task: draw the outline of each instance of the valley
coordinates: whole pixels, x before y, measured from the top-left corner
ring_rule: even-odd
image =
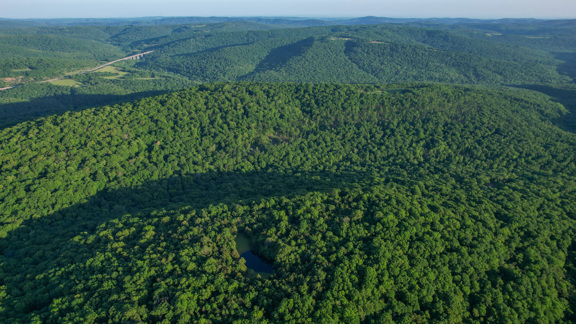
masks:
[[[154,18],[135,19],[0,20],[0,87],[7,88],[0,92],[0,323],[93,323],[332,322],[355,323],[572,323],[576,321],[576,96],[575,78],[576,26],[573,20],[502,20],[361,18],[334,20],[202,17]]]

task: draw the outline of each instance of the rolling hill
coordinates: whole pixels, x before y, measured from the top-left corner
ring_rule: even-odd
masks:
[[[295,322],[394,323],[576,323],[576,26],[573,20],[396,19],[373,17],[346,19],[151,17],[138,19],[0,20],[0,88],[17,86],[0,92],[0,323],[130,323]],[[102,70],[66,76],[122,57],[149,51],[142,59],[122,61]],[[252,259],[267,266],[266,274],[254,266]]]
[[[324,26],[305,27],[283,23],[287,21],[304,23],[304,20],[235,19],[228,21],[219,18],[213,21],[180,20],[178,25],[150,23],[158,19],[131,20],[131,25],[117,24],[107,20],[102,22],[60,21],[61,26],[50,26],[53,22],[37,21],[40,26],[21,27],[24,22],[0,30],[1,45],[0,66],[0,87],[28,84],[9,91],[0,91],[0,128],[40,116],[116,103],[208,82],[245,82],[380,83],[424,82],[502,86],[567,85],[573,83],[576,42],[573,21],[505,20],[492,21],[462,20],[425,20],[399,21],[368,17],[345,23],[327,19]],[[154,52],[137,62],[124,62],[116,65],[121,73],[112,78],[97,74],[72,76],[58,85],[37,82],[71,73],[85,70],[124,56],[149,51]]]
[[[555,127],[550,121],[568,112],[560,105],[534,91],[424,85],[210,84],[125,104],[62,114],[19,124],[0,131],[1,206],[0,273],[0,317],[11,322],[92,322],[287,321],[522,322],[570,322],[574,320],[574,259],[576,172],[575,135]],[[252,276],[235,249],[234,238],[241,233],[249,237],[254,251],[274,266],[274,273],[267,279]]]

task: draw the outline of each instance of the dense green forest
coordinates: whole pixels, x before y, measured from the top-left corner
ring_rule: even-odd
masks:
[[[122,57],[123,52],[115,46],[92,40],[53,34],[39,35],[19,34],[13,35],[0,33],[0,79],[7,83],[7,79],[13,78],[20,82],[34,80],[40,80],[51,77],[60,76],[67,72],[94,67],[101,61],[109,61]]]
[[[372,17],[345,19],[154,17],[137,19],[0,20],[0,89],[0,133],[0,323],[210,323],[214,322],[371,323],[576,323],[576,20],[544,20],[396,19]],[[247,249],[274,269],[272,274],[259,274],[241,254]],[[85,72],[114,60],[149,51],[139,60],[124,60],[96,71]],[[240,237],[248,241],[242,249],[235,244]]]
[[[50,116],[1,130],[0,253],[0,317],[11,323],[46,322],[160,322],[258,321],[281,322],[571,322],[575,321],[576,135],[556,127],[552,122],[568,113],[564,106],[533,90],[497,90],[480,87],[427,85],[376,85],[248,84],[205,85],[129,103]],[[252,239],[252,249],[273,265],[275,271],[269,279],[247,276],[247,268],[235,249],[234,239],[240,232]]]
[[[148,69],[160,69],[184,75],[194,80],[204,82],[244,80],[274,82],[332,82],[351,83],[432,81],[437,82],[510,84],[554,83],[571,81],[567,77],[559,74],[556,67],[560,62],[550,53],[540,50],[495,42],[488,35],[481,39],[449,31],[428,28],[390,25],[371,26],[338,26],[255,31],[224,31],[217,34],[204,32],[202,26],[151,40],[156,51],[139,65]],[[142,43],[133,43],[142,48]],[[576,47],[572,46],[569,50],[575,51]]]
[[[5,91],[0,93],[0,101],[4,101],[0,108],[0,127],[4,127],[42,116],[61,113],[104,105],[111,105],[159,94],[178,89],[191,87],[195,84],[184,77],[172,73],[150,72],[132,68],[133,62],[114,64],[119,68],[114,72],[100,72],[78,75],[64,81],[72,81],[73,86],[63,85],[56,83],[33,83]]]
[[[215,82],[277,82],[348,83],[352,84],[426,82],[530,87],[535,85],[564,86],[572,84],[576,75],[576,27],[573,21],[550,21],[512,20],[490,21],[458,20],[388,20],[367,17],[362,19],[342,21],[279,20],[253,19],[245,21],[224,18],[204,19],[197,18],[156,20],[152,19],[132,20],[129,25],[120,25],[121,20],[105,20],[5,21],[0,30],[0,87],[18,86],[0,93],[0,128],[42,116],[104,105],[111,105],[164,92],[187,88],[196,84]],[[74,74],[123,57],[148,51],[152,53],[135,62],[115,64],[120,74],[114,79],[100,73]],[[66,77],[62,82],[38,83],[58,77]]]

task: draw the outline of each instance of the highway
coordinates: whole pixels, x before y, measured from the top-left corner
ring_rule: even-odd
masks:
[[[137,59],[141,58],[143,56],[153,52],[154,51],[148,51],[146,52],[140,53],[116,60],[109,62],[92,69],[84,71],[78,72],[64,76],[48,80],[40,81],[34,81],[37,83],[43,83],[56,81],[61,80],[67,77],[75,75],[83,74],[91,72],[98,70],[115,63],[126,60]],[[3,91],[16,88],[25,84],[27,83],[23,83],[21,84],[20,84],[8,87],[0,88],[0,91]]]

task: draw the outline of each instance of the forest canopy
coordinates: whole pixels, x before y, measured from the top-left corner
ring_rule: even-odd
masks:
[[[569,113],[563,106],[537,91],[423,84],[370,85],[217,83],[114,105],[48,116],[0,130],[0,318],[12,323],[39,322],[253,322],[575,322],[576,134],[560,129],[553,122]],[[254,251],[274,266],[274,272],[269,279],[246,277],[246,266],[236,251],[234,241],[239,232],[249,237]]]
[[[487,85],[494,87],[510,86],[527,87],[538,85],[563,87],[574,83],[576,76],[576,32],[573,21],[504,20],[500,21],[473,21],[464,19],[400,20],[370,17],[350,20],[237,19],[188,17],[179,19],[85,20],[0,21],[0,89],[15,87],[0,93],[0,128],[43,116],[120,103],[213,82],[326,83],[367,84],[423,82]],[[151,52],[139,60],[114,63],[112,70],[85,72],[102,64],[135,54]]]

